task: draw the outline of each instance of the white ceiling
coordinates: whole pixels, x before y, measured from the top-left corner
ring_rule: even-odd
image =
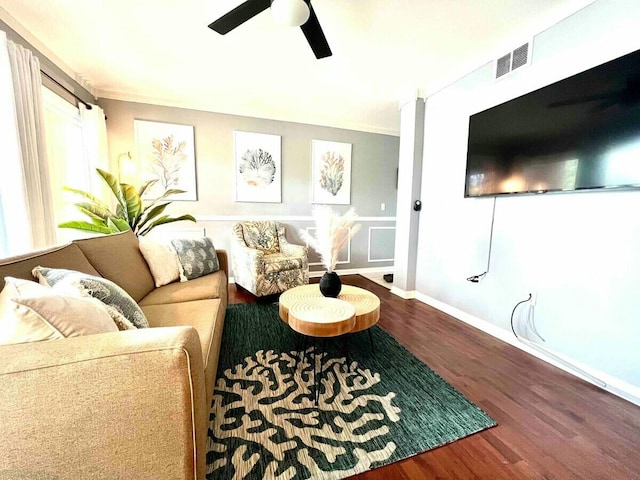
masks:
[[[594,0],[312,0],[334,56],[316,61],[300,29],[277,25],[267,10],[223,37],[211,30],[206,25],[242,2],[229,0],[1,0],[0,17],[71,74],[86,79],[97,96],[368,131],[397,134],[399,130],[398,101],[404,96],[417,90],[426,95],[532,38],[536,34]]]

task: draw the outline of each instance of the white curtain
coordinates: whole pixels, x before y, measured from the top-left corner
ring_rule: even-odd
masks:
[[[26,201],[33,248],[42,248],[55,243],[55,228],[51,190],[44,133],[44,125],[42,107],[41,81],[39,60],[27,49],[11,41],[7,41],[7,45],[12,78],[18,134],[19,138],[23,175],[26,186]]]
[[[82,127],[85,158],[89,167],[90,176],[89,176],[92,193],[102,199],[110,199],[112,194],[109,188],[96,172],[97,168],[113,173],[115,171],[111,168],[109,163],[106,122],[104,112],[99,106],[93,105],[90,110],[84,105],[80,103],[79,109]]]
[[[2,148],[0,183],[0,257],[5,257],[28,250],[32,247],[31,227],[27,209],[25,177],[22,166],[22,159],[16,114],[14,94],[7,39],[5,32],[0,31],[0,144]]]

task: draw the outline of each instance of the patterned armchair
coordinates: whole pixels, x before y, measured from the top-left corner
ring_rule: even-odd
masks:
[[[277,222],[271,221],[249,221],[234,224],[230,248],[230,253],[234,279],[237,284],[259,297],[279,293],[296,286],[308,284],[309,273],[307,247],[291,244],[285,239],[285,227]]]

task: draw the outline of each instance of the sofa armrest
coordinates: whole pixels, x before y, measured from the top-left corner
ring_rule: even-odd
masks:
[[[92,479],[121,478],[154,479],[203,479],[205,475],[207,420],[201,347],[196,330],[192,326],[143,329],[0,347],[0,474],[18,478]]]
[[[280,242],[280,249],[282,253],[288,256],[298,257],[302,257],[306,259],[308,255],[308,248],[305,246],[293,244],[286,242]]]
[[[228,278],[229,276],[229,268],[228,255],[226,251],[227,250],[216,249],[216,254],[218,259],[220,270],[223,270]]]

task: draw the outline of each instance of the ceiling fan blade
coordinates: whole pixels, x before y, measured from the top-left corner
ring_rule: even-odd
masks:
[[[310,15],[308,21],[300,27],[302,30],[305,36],[317,59],[325,58],[332,55],[332,53],[314,10],[310,2],[307,2],[310,11]]]
[[[217,32],[223,35],[234,29],[263,11],[270,7],[271,0],[248,0],[243,3],[218,19],[211,23],[208,27]]]

